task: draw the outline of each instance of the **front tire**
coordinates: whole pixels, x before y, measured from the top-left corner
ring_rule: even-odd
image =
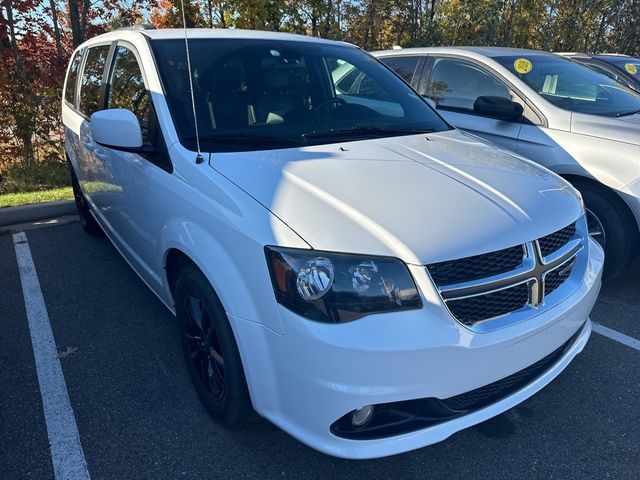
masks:
[[[176,282],[175,293],[176,314],[180,325],[181,341],[186,364],[195,389],[201,402],[213,417],[227,427],[243,423],[252,416],[253,410],[237,345],[226,314],[217,296],[204,275],[195,266],[187,265],[181,271]]]
[[[604,189],[587,183],[579,183],[575,186],[582,194],[585,205],[588,229],[593,239],[597,241],[605,249],[605,261],[603,275],[603,280],[611,280],[621,275],[630,264],[637,253],[636,244],[638,233],[638,228],[630,217],[625,204],[615,194]]]
[[[93,236],[103,235],[102,229],[93,216],[90,211],[90,207],[83,193],[76,175],[70,162],[68,164],[75,203],[81,225],[85,232]]]

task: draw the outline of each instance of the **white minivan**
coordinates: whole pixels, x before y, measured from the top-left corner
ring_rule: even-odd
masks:
[[[146,284],[178,319],[186,364],[198,396],[208,411],[224,425],[238,424],[256,412],[315,449],[344,458],[375,458],[425,446],[512,408],[551,382],[584,347],[591,331],[589,316],[600,287],[604,251],[589,237],[581,197],[570,184],[549,171],[450,127],[425,101],[378,61],[353,45],[293,35],[236,30],[189,30],[189,58],[183,30],[123,29],[93,38],[76,49],[67,72],[62,109],[66,152],[82,226],[90,233],[104,233]],[[371,88],[386,93],[380,102],[366,103],[366,94],[346,95],[337,89],[331,72],[348,64],[364,75]]]

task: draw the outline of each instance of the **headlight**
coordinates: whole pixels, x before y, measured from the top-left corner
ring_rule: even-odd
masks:
[[[271,247],[265,247],[266,256],[277,301],[289,309],[310,319],[330,323],[341,323],[351,321],[375,313],[422,308],[422,303],[414,281],[405,264],[397,258],[364,256],[358,255],[323,252],[312,250]]]

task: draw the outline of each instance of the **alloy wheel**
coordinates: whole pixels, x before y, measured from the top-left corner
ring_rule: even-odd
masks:
[[[215,400],[222,400],[226,394],[224,372],[224,359],[218,336],[214,327],[211,315],[201,298],[191,293],[185,297],[186,327],[185,333],[193,366],[202,385]]]
[[[586,209],[586,213],[587,227],[589,235],[595,240],[604,248],[606,244],[606,233],[602,224],[602,223],[595,213],[587,208]]]

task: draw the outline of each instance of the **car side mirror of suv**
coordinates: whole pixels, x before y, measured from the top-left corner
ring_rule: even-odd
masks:
[[[522,115],[524,110],[521,104],[512,101],[503,97],[495,96],[479,96],[474,103],[474,113],[506,121],[513,121],[518,120]]]
[[[91,132],[94,142],[102,146],[116,150],[135,153],[151,153],[153,147],[143,144],[141,127],[137,118],[129,109],[106,109],[108,110],[97,111],[91,115]]]

